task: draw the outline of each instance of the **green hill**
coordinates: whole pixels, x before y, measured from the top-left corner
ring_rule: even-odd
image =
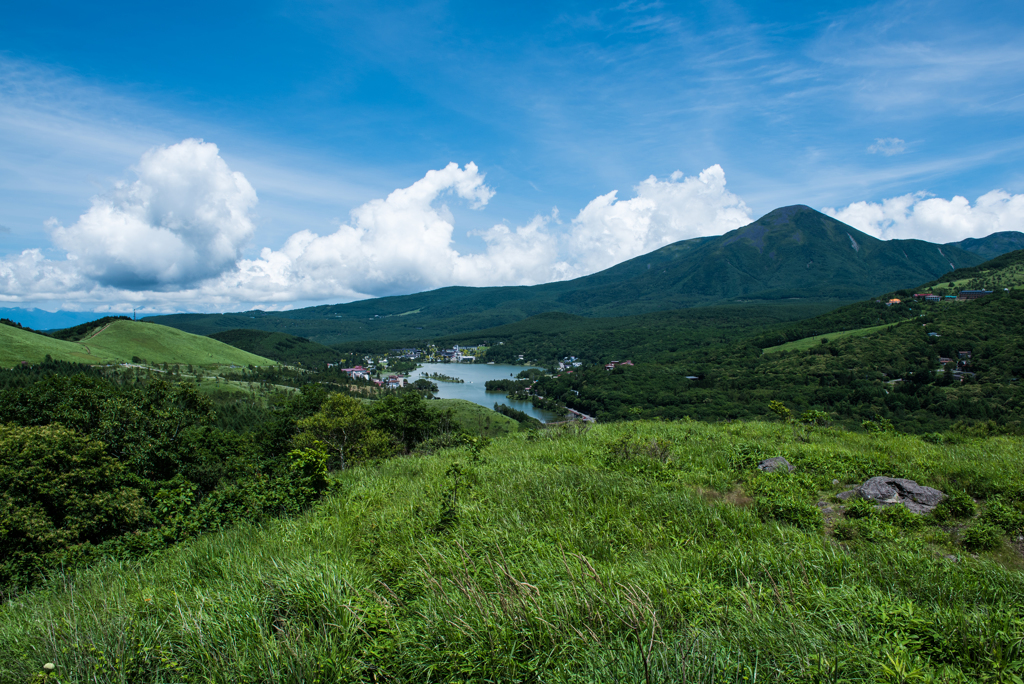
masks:
[[[453,420],[469,434],[492,438],[519,430],[519,423],[511,418],[476,403],[460,399],[439,399],[428,402],[431,408],[442,410],[453,410]]]
[[[23,362],[33,364],[43,361],[47,355],[56,360],[70,361],[82,363],[101,363],[105,360],[91,353],[85,348],[77,344],[53,338],[7,325],[0,325],[0,367],[8,368]]]
[[[712,425],[683,421],[598,425],[586,431],[553,430],[504,436],[476,453],[468,448],[397,458],[336,473],[325,499],[297,518],[217,530],[135,564],[114,559],[14,597],[0,614],[0,680],[14,682],[43,680],[42,664],[54,662],[53,681],[156,682],[741,682],[1015,682],[1024,672],[1019,656],[1024,628],[1024,573],[1013,541],[1020,532],[1022,441],[1003,437],[940,446],[904,435],[797,429],[779,422]],[[917,517],[899,504],[885,509],[838,500],[835,495],[881,473],[956,494],[938,513]],[[782,456],[797,468],[793,473],[761,473],[757,462]],[[182,520],[181,489],[164,506]]]
[[[299,364],[308,368],[323,368],[328,363],[338,363],[339,354],[336,350],[301,337],[279,332],[267,332],[259,330],[235,329],[209,335],[213,339],[254,354],[288,364]]]
[[[8,368],[21,362],[36,363],[43,361],[47,355],[56,360],[95,364],[129,362],[137,358],[151,364],[173,363],[199,365],[274,365],[274,361],[240,350],[218,341],[157,324],[124,320],[116,320],[96,328],[76,342],[62,340],[0,324],[0,365]]]
[[[777,209],[749,225],[717,237],[702,237],[678,242],[591,275],[572,280],[525,287],[449,287],[427,292],[279,312],[254,311],[216,315],[182,314],[147,319],[206,336],[237,328],[285,332],[330,345],[349,340],[410,340],[445,337],[503,325],[551,311],[591,317],[613,317],[738,302],[840,304],[929,281],[953,269],[977,265],[985,259],[976,252],[1012,246],[1014,233],[970,242],[971,251],[954,244],[940,245],[918,240],[879,240],[803,205]]]

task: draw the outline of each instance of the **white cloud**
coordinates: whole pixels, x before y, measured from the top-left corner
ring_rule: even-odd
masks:
[[[113,192],[93,199],[92,207],[71,227],[56,226],[53,231],[53,243],[67,251],[80,271],[100,284],[133,289],[158,289],[184,286],[212,277],[234,268],[243,247],[254,231],[251,213],[257,202],[256,193],[242,174],[231,171],[220,155],[216,145],[192,138],[175,145],[154,149],[144,154],[135,170],[139,178],[133,183],[118,183]]]
[[[697,176],[684,178],[679,171],[663,182],[652,176],[635,187],[636,198],[619,201],[614,191],[593,200],[573,219],[568,233],[558,233],[558,209],[514,229],[501,223],[479,234],[487,248],[476,254],[461,254],[452,247],[453,216],[441,198],[451,194],[480,209],[495,195],[474,163],[461,168],[453,162],[443,169],[431,171],[412,185],[358,207],[336,232],[322,236],[306,230],[293,234],[279,250],[263,249],[258,259],[239,260],[237,268],[203,285],[203,302],[221,302],[226,298],[278,308],[297,301],[337,301],[415,292],[451,285],[481,286],[534,284],[585,275],[687,237],[723,233],[749,222],[749,210],[739,198],[725,190],[725,175],[720,166],[714,165]]]
[[[469,201],[474,208],[483,208],[493,195],[475,164],[469,163],[463,168],[452,162],[443,169],[430,171],[411,186],[393,191],[387,198],[372,200],[353,210],[349,223],[341,225],[336,232],[323,236],[304,230],[291,235],[280,250],[263,249],[258,259],[239,261],[237,270],[223,276],[220,282],[225,287],[245,292],[254,301],[285,301],[297,299],[335,297],[348,299],[412,292],[453,284],[475,284],[480,278],[476,265],[483,257],[464,257],[452,248],[453,218],[446,204],[435,206],[435,202],[448,193]]]
[[[138,181],[117,184],[111,194],[94,198],[91,208],[70,227],[55,226],[52,241],[67,252],[66,260],[48,260],[37,248],[0,262],[1,299],[9,302],[50,301],[69,307],[128,308],[141,305],[160,310],[226,310],[252,307],[283,308],[309,302],[340,301],[421,291],[451,285],[526,285],[586,275],[681,239],[725,232],[750,221],[748,209],[741,199],[726,190],[724,171],[716,164],[693,178],[676,171],[667,181],[651,177],[634,187],[636,197],[619,201],[616,190],[591,201],[567,227],[558,221],[558,209],[514,228],[501,223],[479,233],[486,247],[478,253],[462,254],[453,247],[454,219],[443,198],[451,196],[482,209],[494,195],[475,163],[432,170],[414,184],[358,206],[335,232],[322,236],[305,229],[292,234],[279,249],[264,248],[256,259],[242,259],[239,252],[254,230],[252,214],[257,194],[241,174],[230,171],[214,144],[189,140],[145,153],[135,169]]]
[[[117,183],[110,194],[94,198],[91,208],[69,227],[54,227],[53,243],[67,252],[66,258],[49,260],[41,249],[29,249],[0,261],[0,301],[96,310],[221,311],[251,308],[281,309],[310,304],[416,292],[451,285],[486,286],[531,284],[586,275],[682,239],[724,233],[750,222],[750,212],[743,200],[726,189],[725,172],[716,164],[690,178],[677,171],[663,181],[651,176],[634,187],[634,197],[619,200],[617,190],[594,198],[567,225],[559,221],[557,209],[515,228],[501,223],[478,233],[485,247],[477,253],[461,254],[454,246],[455,221],[446,201],[463,201],[481,210],[495,194],[475,164],[450,164],[385,197],[361,204],[331,233],[322,236],[307,229],[292,233],[279,249],[264,248],[256,258],[241,258],[241,248],[253,236],[256,193],[242,174],[231,171],[213,144],[191,139],[145,153],[135,169],[137,181]],[[1024,228],[1024,196],[992,191],[972,205],[959,196],[947,201],[921,193],[823,211],[881,238],[915,237],[942,242]]]
[[[905,141],[899,138],[878,138],[875,142],[867,148],[867,151],[872,154],[880,153],[886,156],[891,156],[901,154],[906,151],[906,145]]]
[[[970,237],[982,237],[1000,231],[1024,231],[1024,194],[1013,195],[1001,190],[993,190],[978,198],[973,207],[965,197],[956,196],[951,199],[933,198],[922,192],[886,199],[879,203],[857,202],[839,209],[825,207],[822,211],[868,234],[884,239],[903,239],[914,238],[939,243],[958,241]]]
[[[77,270],[73,261],[49,261],[39,249],[30,249],[5,259],[0,259],[0,302],[20,303],[26,301],[62,298],[68,293],[80,292],[89,287],[89,283]]]
[[[665,182],[652,176],[635,187],[636,197],[628,200],[616,200],[616,191],[594,198],[573,220],[570,247],[575,272],[580,275],[594,272],[677,241],[700,236],[722,234],[750,222],[750,211],[741,198],[726,190],[725,171],[717,164],[704,170],[696,177],[684,177],[678,170]]]

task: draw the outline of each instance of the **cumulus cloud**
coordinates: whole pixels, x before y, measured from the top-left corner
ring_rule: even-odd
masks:
[[[42,249],[32,249],[0,260],[0,301],[11,303],[55,303],[65,308],[218,311],[252,308],[282,309],[317,302],[335,302],[420,291],[451,285],[525,285],[586,275],[682,239],[726,233],[751,221],[751,212],[740,197],[727,190],[724,170],[716,164],[689,178],[678,171],[663,180],[652,176],[635,186],[631,197],[620,199],[617,190],[595,197],[568,222],[560,221],[557,209],[515,227],[502,223],[476,233],[484,247],[474,253],[461,253],[454,243],[455,223],[447,202],[463,202],[476,209],[485,208],[495,193],[473,162],[432,170],[410,185],[358,206],[334,231],[323,235],[304,229],[294,233],[278,248],[265,247],[255,258],[242,258],[242,248],[253,236],[256,193],[242,174],[231,170],[210,142],[189,140],[147,152],[134,169],[136,181],[118,183],[109,194],[94,199],[90,208],[71,227],[51,226],[54,245],[66,253],[65,258],[50,259]],[[875,202],[858,202],[822,211],[879,238],[919,238],[942,243],[1004,230],[1024,230],[1024,197],[999,190],[982,195],[973,205],[961,196],[948,200],[917,193]]]
[[[146,153],[135,168],[137,181],[117,184],[111,193],[93,199],[91,208],[70,227],[51,225],[54,244],[67,252],[65,260],[48,260],[38,248],[0,261],[1,301],[50,300],[83,305],[134,306],[147,303],[158,309],[220,310],[250,306],[282,309],[295,302],[340,301],[414,292],[452,285],[526,285],[586,275],[681,239],[725,232],[750,221],[750,212],[742,200],[725,189],[725,172],[717,164],[690,178],[678,171],[662,181],[652,176],[634,187],[636,197],[620,200],[616,190],[593,199],[567,226],[559,220],[557,208],[516,228],[501,223],[476,234],[486,247],[477,253],[462,254],[453,246],[454,220],[445,198],[462,201],[479,210],[495,195],[475,163],[429,171],[415,183],[357,207],[333,233],[322,235],[304,229],[293,233],[279,249],[264,248],[257,258],[242,259],[241,248],[252,235],[256,194],[242,174],[230,170],[214,144],[187,140]]]
[[[237,269],[220,277],[221,286],[245,293],[254,300],[282,301],[333,296],[348,299],[413,292],[453,284],[478,284],[489,277],[516,278],[507,268],[498,268],[496,248],[513,253],[530,250],[529,237],[538,236],[544,241],[543,226],[535,223],[507,234],[498,226],[483,236],[490,246],[486,254],[463,256],[452,247],[453,217],[446,204],[435,205],[442,196],[449,195],[468,201],[473,208],[483,208],[494,194],[475,164],[469,162],[463,169],[453,162],[443,169],[428,171],[424,177],[407,188],[397,189],[384,199],[375,199],[353,210],[349,222],[341,225],[334,233],[322,236],[306,230],[293,234],[279,250],[263,249],[258,259],[238,261]]]
[[[867,148],[867,151],[872,154],[880,153],[886,156],[891,156],[904,153],[906,150],[906,145],[905,141],[899,138],[879,138],[874,141],[876,142]]]
[[[569,250],[574,260],[574,271],[580,275],[597,271],[679,240],[701,236],[722,234],[750,222],[750,210],[740,198],[727,190],[724,170],[717,164],[704,170],[697,177],[685,177],[677,170],[668,180],[660,181],[653,175],[635,187],[636,197],[628,200],[616,200],[616,191],[594,198],[573,220]]]
[[[216,145],[191,138],[174,145],[154,149],[144,154],[134,170],[139,179],[132,183],[119,182],[111,193],[93,199],[91,208],[70,227],[51,224],[54,244],[66,251],[81,272],[99,284],[130,289],[160,289],[186,286],[220,274],[234,267],[245,244],[255,232],[251,214],[257,202],[256,192],[242,174],[231,170],[220,156]]]
[[[839,209],[825,207],[822,211],[866,233],[883,239],[914,238],[940,243],[957,241],[970,237],[982,237],[1000,231],[1024,231],[1024,194],[1013,195],[1002,190],[994,190],[979,197],[973,205],[964,197],[956,196],[949,200],[929,196],[922,192],[886,199],[878,203],[857,202]]]

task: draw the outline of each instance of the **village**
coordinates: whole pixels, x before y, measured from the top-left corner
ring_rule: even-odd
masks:
[[[950,301],[957,302],[972,301],[993,293],[993,290],[962,290],[956,295],[942,295],[930,293],[917,293],[913,295],[914,301],[930,303],[948,302]],[[891,298],[886,302],[887,306],[891,306],[904,303],[900,298]]]

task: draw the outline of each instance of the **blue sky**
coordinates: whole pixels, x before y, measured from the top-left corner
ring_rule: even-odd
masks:
[[[780,206],[803,202],[881,237],[916,237],[941,242],[1003,230],[1024,230],[1024,19],[1018,3],[903,2],[899,3],[324,3],[320,2],[76,3],[43,1],[5,8],[0,32],[0,305],[77,309],[221,310],[281,308],[413,291],[451,284],[517,284],[581,275],[687,236],[721,233]],[[396,189],[418,189],[389,200]]]

